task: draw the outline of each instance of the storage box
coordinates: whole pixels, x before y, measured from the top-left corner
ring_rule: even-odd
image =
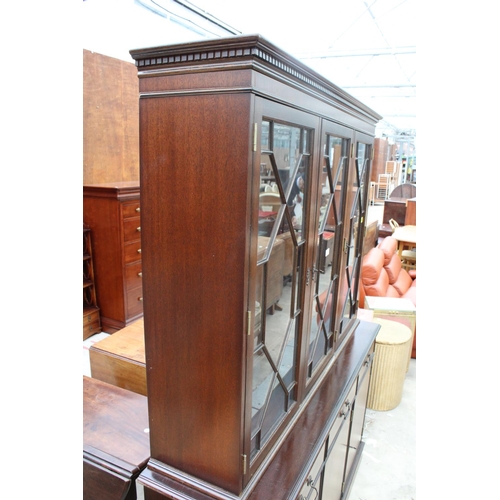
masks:
[[[415,331],[416,325],[416,306],[408,299],[400,298],[384,297],[366,296],[364,305],[365,309],[373,310],[374,318],[380,318],[399,322],[409,327],[412,333],[411,345],[414,346]],[[408,360],[408,368],[412,353],[412,349],[410,349]]]

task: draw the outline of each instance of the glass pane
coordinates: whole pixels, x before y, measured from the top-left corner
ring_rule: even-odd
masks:
[[[311,376],[319,362],[326,356],[333,345],[333,337],[335,310],[333,306],[335,297],[338,276],[332,266],[335,250],[339,244],[337,240],[342,234],[336,235],[337,228],[341,234],[340,218],[343,192],[342,188],[343,170],[348,149],[348,140],[346,139],[326,134],[324,138],[324,149],[323,166],[320,176],[320,182],[318,196],[320,202],[318,208],[318,227],[319,233],[315,253],[315,270],[313,278],[315,283],[315,294],[311,304],[312,309],[309,348],[309,376]]]
[[[301,312],[299,308],[300,286],[300,270],[303,251],[302,240],[306,222],[305,198],[308,187],[308,173],[311,132],[299,127],[266,120],[262,122],[260,170],[256,287],[254,322],[254,363],[252,409],[253,413],[251,443],[252,457],[265,444],[270,432],[282,419],[293,402],[296,384],[297,332]]]

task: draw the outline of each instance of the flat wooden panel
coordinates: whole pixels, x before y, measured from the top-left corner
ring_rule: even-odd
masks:
[[[383,223],[389,223],[390,220],[393,219],[400,225],[405,225],[406,205],[406,200],[402,199],[389,199],[384,201]]]
[[[94,183],[135,180],[139,178],[139,112],[137,71],[134,64],[85,50],[83,50],[83,183]]]
[[[372,167],[370,175],[370,181],[374,182],[378,182],[378,178],[379,174],[385,173],[385,166],[388,159],[388,144],[387,139],[381,138],[374,138],[374,155],[372,163]]]
[[[250,155],[250,95],[235,94],[142,99],[141,104],[141,212],[149,215],[142,220],[142,250],[145,334],[148,365],[148,394],[150,401],[152,456],[160,461],[209,481],[217,480],[219,486],[238,493],[241,487],[244,368],[244,332],[246,319],[247,259],[249,250],[247,204]]]
[[[406,211],[405,221],[405,225],[417,225],[416,222],[416,198],[412,198],[407,200]]]
[[[89,351],[90,363],[92,377],[108,383],[147,396],[144,340],[144,329],[143,320],[141,319],[91,346]]]

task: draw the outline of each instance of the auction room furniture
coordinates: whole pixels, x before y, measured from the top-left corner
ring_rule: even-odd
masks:
[[[404,225],[412,225],[416,226],[416,197],[407,200],[406,209],[405,220]]]
[[[388,198],[385,200],[383,214],[381,223],[379,226],[379,232],[381,237],[391,236],[392,232],[388,222],[392,219],[395,220],[400,226],[410,224],[416,225],[415,220],[411,223],[413,204],[408,210],[409,200],[411,199],[416,200],[416,186],[413,184],[405,183],[397,186],[393,189]],[[407,222],[407,212],[409,212],[408,216],[409,220]]]
[[[393,409],[400,404],[402,396],[412,336],[410,328],[398,322],[374,317],[373,321],[380,324],[381,328],[376,338],[375,349],[375,355],[373,363],[372,374],[368,396],[367,407],[373,410],[384,411]]]
[[[362,433],[373,347],[379,325],[357,319],[357,300],[373,136],[379,115],[258,35],[233,37],[130,51],[138,67],[140,98],[140,150],[142,229],[145,354],[150,425],[151,459],[139,477],[147,499],[220,500],[252,499],[269,500],[308,498],[339,498],[348,494],[363,449]],[[280,233],[290,233],[293,258],[290,281],[282,289],[278,308],[266,312],[274,281],[273,254]],[[260,185],[276,182],[279,201],[266,221],[266,234],[260,234]],[[332,263],[322,273],[319,267],[328,213],[334,221]],[[297,176],[304,177],[301,211],[292,211]],[[259,248],[262,236],[269,239],[264,250]]]
[[[92,252],[91,231],[89,225],[83,224],[83,340],[101,331],[100,316],[97,304],[96,292],[95,288]]]
[[[399,297],[408,298],[416,307],[416,271],[407,272],[402,266],[401,261],[397,252],[397,240],[392,237],[386,237],[378,246],[370,250],[363,258],[361,269],[360,307],[365,307],[365,296],[392,297],[394,298]]]
[[[407,246],[409,250],[416,248],[416,226],[412,225],[399,226],[401,227],[396,228],[392,235],[392,237],[398,241],[398,252],[400,259],[403,251]]]
[[[392,188],[391,183],[391,174],[379,174],[378,178],[377,187],[377,192],[376,196],[377,200],[387,200],[389,193]]]
[[[402,163],[398,161],[386,161],[385,168],[385,173],[390,175],[391,184],[397,186],[401,181],[401,173]]]
[[[89,377],[83,376],[83,500],[136,500],[136,478],[147,463],[150,456],[147,399],[148,398]]]
[[[126,326],[141,317],[143,313],[142,296],[141,230],[140,213],[140,191],[138,182],[117,182],[83,186],[83,210],[84,220],[92,229],[93,255],[97,296],[100,309],[102,329],[109,334]]]
[[[403,183],[396,186],[390,194],[389,197],[390,199],[394,198],[399,199],[405,199],[405,200],[416,197],[416,185],[409,183]]]
[[[407,271],[403,268],[397,252],[397,240],[391,237],[386,237],[377,247],[372,249],[363,257],[361,271],[361,282],[359,298],[360,307],[368,308],[366,299],[368,296],[373,297],[386,297],[396,299],[402,298],[408,300],[416,307],[417,286],[416,271]],[[416,359],[416,324],[415,327],[412,346],[412,357]]]
[[[412,333],[412,341],[411,339],[412,348],[409,353],[407,370],[408,369],[411,357],[416,358],[416,343],[415,339],[416,325],[416,307],[410,300],[403,298],[365,296],[364,308],[373,311],[373,317],[399,322],[408,327]]]
[[[142,318],[130,325],[95,343],[89,349],[91,377],[102,381],[147,396],[144,339],[144,327]]]

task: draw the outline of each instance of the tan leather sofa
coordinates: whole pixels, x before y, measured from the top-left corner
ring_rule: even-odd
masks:
[[[398,242],[395,238],[388,236],[382,240],[378,246],[371,249],[363,258],[361,268],[361,277],[359,297],[359,307],[364,308],[364,300],[365,296],[371,296],[401,298],[409,299],[416,306],[416,270],[407,271],[402,268],[401,261],[397,253],[397,246]],[[412,357],[416,358],[416,331],[415,334],[412,352]]]
[[[382,240],[380,244],[376,247],[371,249],[364,257],[362,262],[361,273],[360,299],[359,304],[360,308],[364,306],[364,296],[401,297],[409,299],[416,307],[416,271],[407,271],[402,268],[401,261],[397,253],[397,240],[390,235]]]

